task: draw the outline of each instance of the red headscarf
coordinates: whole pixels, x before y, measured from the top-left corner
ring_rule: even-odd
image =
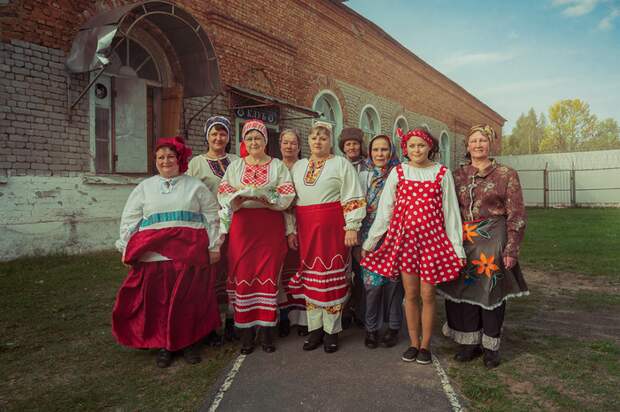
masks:
[[[188,147],[185,143],[183,138],[179,136],[169,138],[159,138],[156,145],[155,152],[163,147],[167,147],[171,149],[176,152],[179,168],[179,173],[181,174],[185,173],[188,169],[189,158],[191,157],[192,153],[192,149]]]
[[[397,134],[401,140],[401,145],[402,153],[405,154],[407,153],[407,142],[411,137],[415,136],[420,138],[428,144],[431,149],[432,149],[434,145],[434,141],[426,131],[422,129],[414,129],[410,131],[405,134],[400,128],[397,128]]]

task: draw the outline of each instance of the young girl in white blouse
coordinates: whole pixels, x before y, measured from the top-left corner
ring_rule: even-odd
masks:
[[[452,177],[446,167],[433,161],[438,149],[437,141],[425,130],[415,129],[405,134],[398,128],[402,150],[410,161],[394,168],[388,177],[381,197],[376,217],[370,229],[367,240],[363,243],[362,266],[376,274],[390,278],[401,276],[405,292],[405,308],[410,345],[401,358],[408,362],[416,361],[421,364],[431,363],[430,341],[435,313],[435,285],[457,278],[465,256],[462,243],[460,214]],[[377,250],[371,253],[384,234],[386,239]],[[423,305],[420,311],[420,297]]]

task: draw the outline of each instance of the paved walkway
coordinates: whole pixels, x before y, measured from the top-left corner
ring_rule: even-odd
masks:
[[[301,350],[304,338],[298,337],[294,327],[289,337],[276,340],[277,351],[271,354],[264,353],[260,347],[248,356],[239,355],[227,373],[214,385],[211,393],[201,411],[237,412],[248,411],[388,411],[412,410],[439,411],[461,410],[460,405],[437,359],[430,365],[402,362],[401,355],[409,344],[406,335],[402,334],[398,345],[392,348],[367,349],[363,344],[364,332],[355,326],[341,333],[339,351],[333,354],[326,354],[321,346],[314,351],[306,352]]]

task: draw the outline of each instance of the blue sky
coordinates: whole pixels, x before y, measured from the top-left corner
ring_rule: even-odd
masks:
[[[345,4],[377,25],[418,56],[463,87],[507,119],[503,133],[510,133],[519,115],[533,107],[537,113],[547,112],[549,106],[560,99],[579,98],[590,104],[591,111],[600,118],[612,117],[620,122],[620,0],[523,0],[519,1],[487,0],[386,0],[382,1],[362,0],[349,0]]]

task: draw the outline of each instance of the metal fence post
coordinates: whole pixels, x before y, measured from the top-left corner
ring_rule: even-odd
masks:
[[[570,171],[570,195],[571,207],[576,207],[576,173],[574,163],[573,161],[572,166],[572,167]]]
[[[543,204],[544,208],[548,208],[549,206],[549,189],[548,168],[548,163],[545,164],[545,168],[543,171],[543,192],[544,190],[543,197]]]

